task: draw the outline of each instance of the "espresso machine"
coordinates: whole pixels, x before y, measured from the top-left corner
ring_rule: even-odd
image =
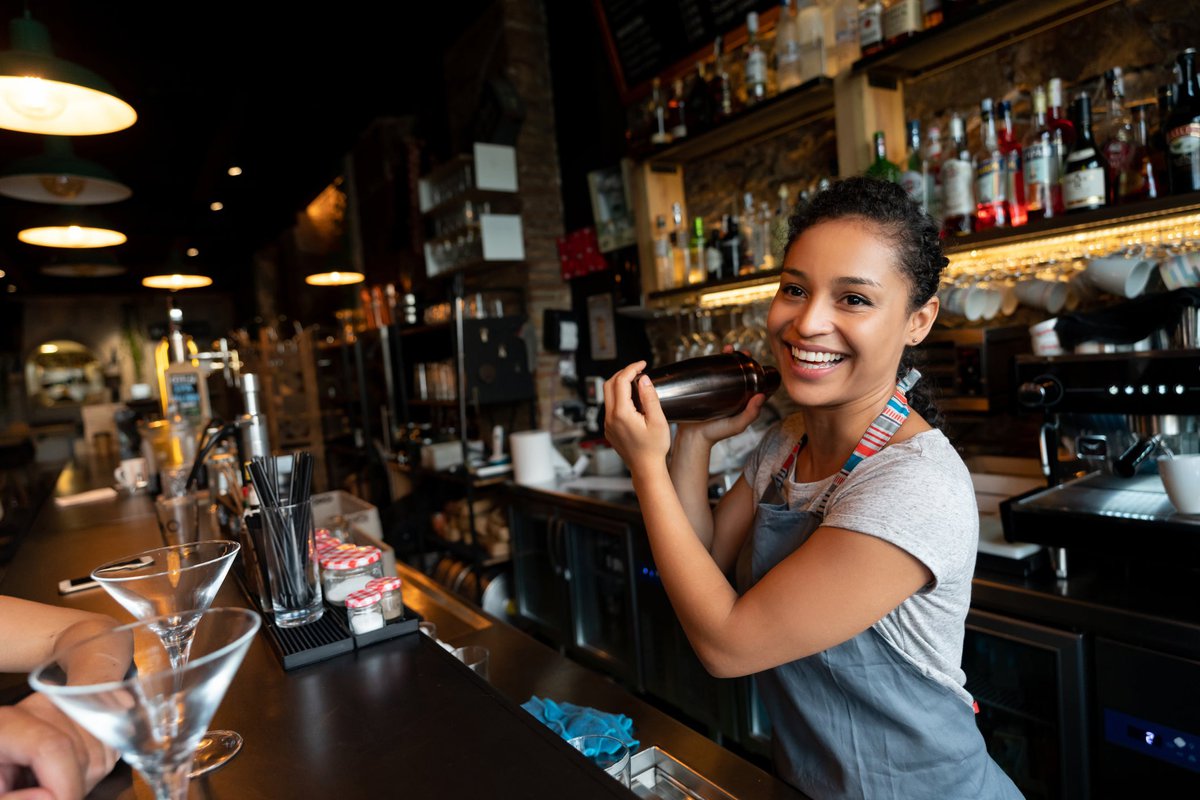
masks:
[[[1068,577],[1068,549],[1125,558],[1158,560],[1185,567],[1200,567],[1200,517],[1178,514],[1167,497],[1153,457],[1160,452],[1179,454],[1200,453],[1200,352],[1195,349],[1048,357],[1020,356],[1016,359],[1018,401],[1023,410],[1039,410],[1044,416],[1039,443],[1042,468],[1050,486],[1020,495],[1000,504],[1005,536],[1007,540],[1039,543],[1050,547],[1058,578]]]

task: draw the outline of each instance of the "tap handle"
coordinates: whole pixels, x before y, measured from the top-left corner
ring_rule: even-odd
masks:
[[[1161,441],[1161,434],[1156,434],[1148,438],[1141,439],[1123,453],[1114,464],[1114,470],[1119,476],[1129,478],[1135,474],[1139,465],[1158,448]]]

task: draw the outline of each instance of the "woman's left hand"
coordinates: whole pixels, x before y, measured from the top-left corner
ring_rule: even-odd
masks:
[[[644,377],[635,384],[635,379],[646,366],[646,361],[638,361],[619,371],[604,384],[605,410],[605,435],[610,444],[617,450],[632,473],[636,475],[647,467],[664,464],[671,443],[670,426],[661,409],[657,394],[648,378]],[[638,410],[633,401],[633,391],[637,391],[642,411]]]

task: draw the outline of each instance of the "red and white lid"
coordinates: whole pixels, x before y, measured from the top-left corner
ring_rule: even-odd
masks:
[[[325,528],[320,528],[315,530],[314,536],[318,541],[324,539],[334,539],[337,537],[333,537],[329,530]]]
[[[382,557],[381,549],[374,547],[369,546],[365,547],[356,547],[348,550],[338,549],[333,551],[321,560],[321,567],[327,571],[349,570],[361,568],[380,561]]]
[[[396,591],[400,590],[402,585],[402,581],[399,577],[393,576],[386,576],[388,577],[376,578],[371,580],[366,584],[365,589],[381,592]]]
[[[380,592],[365,588],[351,593],[346,596],[345,602],[346,608],[363,608],[380,603],[382,598]]]

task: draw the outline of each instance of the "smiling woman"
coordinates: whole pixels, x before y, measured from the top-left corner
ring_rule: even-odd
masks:
[[[644,378],[636,381],[640,412],[631,397],[641,361],[619,372],[606,385],[606,436],[630,467],[659,575],[689,640],[709,672],[722,677],[754,674],[774,729],[776,768],[788,780],[813,797],[1018,797],[1020,793],[989,756],[975,721],[960,662],[978,535],[978,519],[970,476],[954,448],[910,400],[920,375],[903,364],[906,348],[924,338],[937,315],[936,285],[945,262],[933,222],[894,184],[852,177],[821,193],[793,219],[780,282],[767,325],[786,391],[802,410],[768,429],[740,477],[713,512],[707,500],[707,466],[713,443],[745,430],[763,405],[761,394],[737,417],[679,425],[674,443],[655,394]]]

